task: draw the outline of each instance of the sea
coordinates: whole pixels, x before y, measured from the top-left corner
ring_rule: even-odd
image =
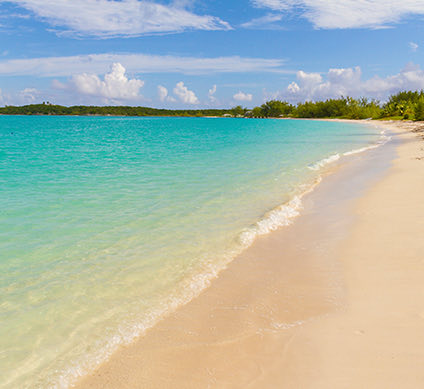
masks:
[[[0,388],[66,388],[105,361],[120,345],[130,343],[164,317],[197,296],[229,263],[259,236],[291,224],[302,211],[302,196],[313,189],[335,164],[348,160],[350,155],[374,149],[388,140],[386,135],[369,123],[297,120],[223,118],[0,116]]]

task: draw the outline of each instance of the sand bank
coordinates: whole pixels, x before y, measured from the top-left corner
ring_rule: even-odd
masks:
[[[304,199],[304,211],[294,225],[261,237],[241,255],[197,298],[163,320],[135,343],[121,349],[105,364],[77,384],[79,388],[397,388],[416,388],[424,385],[424,287],[424,199],[424,144],[417,134],[395,128],[403,142],[351,157],[348,164],[341,163],[334,174],[328,176],[318,188]],[[396,146],[398,155],[391,163]]]
[[[423,133],[409,133],[399,135],[404,141],[398,148],[398,156],[386,177],[368,190],[355,206],[356,221],[351,231],[338,252],[338,256],[342,265],[347,295],[344,309],[304,327],[291,347],[291,358],[297,361],[315,359],[312,363],[296,366],[292,387],[323,388],[418,388],[424,386],[424,290],[423,286],[424,274],[424,203],[423,199],[424,183],[424,150]],[[394,126],[403,130],[423,130],[424,124],[405,123]],[[263,381],[263,388],[267,386],[272,381]]]

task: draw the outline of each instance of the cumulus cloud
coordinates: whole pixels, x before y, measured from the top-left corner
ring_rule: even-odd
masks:
[[[364,82],[363,83],[365,90],[369,93],[382,94],[380,93],[391,94],[403,90],[419,90],[424,89],[424,72],[419,65],[409,63],[397,74],[383,78],[377,76]]]
[[[174,93],[178,98],[181,102],[189,104],[199,104],[199,101],[195,93],[187,88],[182,81],[177,83],[175,88],[173,90]]]
[[[341,96],[348,96],[355,97],[368,96],[380,99],[385,99],[388,95],[396,93],[402,90],[415,90],[424,89],[424,71],[417,65],[409,64],[397,74],[383,78],[376,76],[367,80],[362,80],[362,73],[360,67],[339,69],[330,69],[327,73],[325,78],[317,73],[307,73],[300,70],[297,74],[297,81],[290,84],[285,91],[281,92],[279,97],[288,99],[292,101],[319,100],[330,98],[337,98]]]
[[[145,34],[179,32],[189,29],[208,30],[215,30],[230,29],[229,24],[216,17],[207,15],[203,16],[195,14],[185,9],[185,3],[166,5],[151,1],[135,0],[46,0],[7,0],[31,12],[44,21],[55,27],[58,33],[72,35],[85,35],[106,38],[119,36],[124,37],[140,36]]]
[[[157,89],[158,91],[159,100],[162,102],[175,102],[176,100],[176,99],[168,94],[168,89],[165,87],[161,85],[158,85]]]
[[[163,86],[160,85],[156,88],[158,89],[158,93],[160,101],[164,102],[165,100],[168,96],[168,89]]]
[[[362,28],[381,28],[397,23],[411,15],[424,15],[424,0],[404,0],[400,2],[396,0],[251,0],[254,6],[269,9],[276,11],[285,12],[293,11],[300,12],[302,16],[310,21],[316,28],[329,29]]]
[[[233,99],[237,101],[249,102],[252,101],[253,97],[252,94],[247,94],[240,91],[239,92],[233,95]]]
[[[11,105],[16,105],[33,104],[41,101],[43,93],[37,89],[32,87],[28,87],[21,90],[17,90],[4,92],[0,88],[0,105],[10,104]]]
[[[35,88],[25,88],[19,92],[19,95],[22,101],[27,104],[34,103],[39,96],[40,96],[40,92]]]
[[[217,90],[217,85],[215,85],[217,84],[213,85],[211,89],[210,88],[208,92],[209,96],[211,96],[215,94]]]
[[[118,62],[124,65],[128,71],[148,73],[171,73],[194,74],[227,73],[260,72],[293,73],[282,68],[285,61],[280,59],[247,58],[235,56],[227,57],[204,58],[134,54],[112,54],[106,53],[88,55],[57,57],[48,57],[25,59],[16,59],[0,61],[0,75],[32,75],[42,77],[57,77],[70,76],[76,73],[90,72],[96,74],[104,74],[108,69],[111,63]]]
[[[53,82],[53,86],[60,89],[68,89],[77,92],[78,94],[98,97],[102,98],[106,101],[115,101],[136,99],[136,98],[140,97],[139,90],[144,86],[144,81],[137,79],[128,79],[126,75],[126,69],[119,63],[114,63],[111,68],[110,72],[105,75],[103,81],[98,75],[89,73],[75,74],[71,79],[68,84],[63,84],[57,81]]]
[[[412,52],[416,52],[419,46],[417,43],[413,42],[409,42],[409,46]]]
[[[360,93],[363,86],[361,82],[361,70],[358,66],[354,68],[338,69],[330,69],[327,74],[326,80],[318,73],[307,73],[303,71],[299,71],[297,74],[297,82],[293,82],[286,88],[289,95],[298,97],[302,100],[310,100],[353,95]]]
[[[216,97],[214,96],[217,90],[217,85],[215,85],[217,84],[213,85],[211,89],[208,90],[208,97],[209,99],[212,103],[217,101]]]

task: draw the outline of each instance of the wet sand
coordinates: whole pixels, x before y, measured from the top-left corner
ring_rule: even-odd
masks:
[[[333,173],[325,178],[316,190],[304,198],[304,210],[294,224],[257,239],[253,245],[231,263],[201,295],[163,320],[133,344],[122,348],[106,363],[78,383],[77,388],[407,388],[416,388],[424,385],[424,287],[424,195],[424,143],[417,134],[395,129],[394,141],[383,147],[342,160]]]

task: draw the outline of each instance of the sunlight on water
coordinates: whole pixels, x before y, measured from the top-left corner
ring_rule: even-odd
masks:
[[[235,119],[80,117],[16,117],[0,117],[0,316],[0,385],[5,388],[46,387],[65,387],[76,377],[88,371],[102,361],[120,344],[128,342],[154,324],[160,317],[197,294],[227,263],[259,234],[285,224],[298,213],[298,196],[314,183],[326,160],[373,145],[380,140],[380,135],[370,126],[319,121]],[[291,206],[278,207],[292,199]]]

